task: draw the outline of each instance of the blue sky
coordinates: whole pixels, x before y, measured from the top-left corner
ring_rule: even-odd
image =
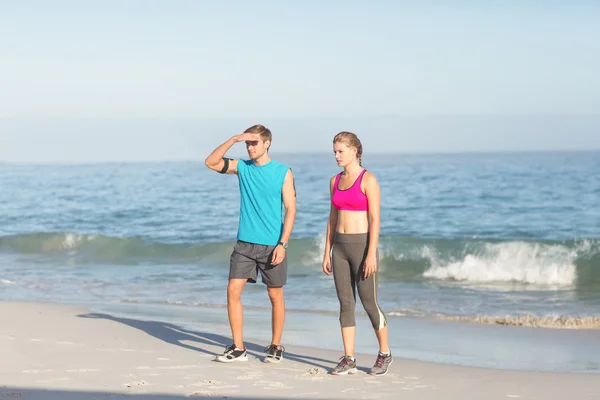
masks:
[[[293,144],[299,136],[321,147],[339,130],[350,129],[369,136],[373,151],[468,151],[600,148],[600,23],[600,5],[591,1],[504,1],[500,2],[456,1],[60,1],[3,0],[0,5],[0,160],[31,161],[188,159],[192,154],[187,146],[199,144],[198,155],[255,121],[270,125],[279,137],[282,150],[310,151],[314,147]],[[138,152],[114,152],[116,143]],[[85,143],[108,143],[90,150]]]

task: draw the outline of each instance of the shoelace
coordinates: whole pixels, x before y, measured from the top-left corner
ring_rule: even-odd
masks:
[[[235,350],[236,348],[235,344],[230,345],[225,347],[226,352],[231,352]]]
[[[384,361],[386,357],[387,356],[381,355],[383,354],[378,354],[377,361],[376,359],[376,364],[375,364],[377,368],[381,368],[383,365]]]
[[[265,347],[264,351],[267,353],[269,353],[273,348],[273,350],[277,350],[280,347],[282,351],[285,351],[285,348],[283,346],[279,346],[272,344],[266,347]]]
[[[349,358],[348,356],[344,356],[340,358],[340,360],[339,367],[343,367],[348,364]]]

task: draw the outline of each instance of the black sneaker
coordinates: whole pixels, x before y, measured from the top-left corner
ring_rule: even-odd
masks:
[[[285,349],[283,346],[279,345],[271,344],[264,349],[266,355],[263,361],[265,362],[272,363],[278,363],[282,360]]]
[[[215,357],[215,361],[227,363],[230,363],[242,361],[248,361],[248,358],[246,348],[240,349],[235,346],[234,343],[226,348],[224,353]]]

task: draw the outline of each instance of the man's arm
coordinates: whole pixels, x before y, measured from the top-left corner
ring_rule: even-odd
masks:
[[[296,194],[294,178],[291,169],[289,169],[284,180],[282,191],[283,203],[286,211],[282,236],[281,241],[287,243],[291,235],[295,221],[296,211]]]
[[[224,157],[228,150],[237,142],[233,136],[232,138],[228,140],[219,146],[207,157],[205,161],[205,165],[210,169],[222,173],[233,174],[237,173],[237,160],[229,159]]]
[[[222,173],[233,174],[237,173],[237,168],[238,160],[229,159],[225,157],[226,152],[236,143],[248,140],[257,140],[257,134],[244,133],[239,135],[234,136],[230,139],[216,148],[205,160],[205,165],[210,169]]]
[[[281,238],[281,242],[287,243],[288,242],[292,232],[296,214],[296,193],[293,175],[290,168],[287,172],[282,189],[283,204],[286,211],[283,230]],[[281,263],[285,256],[286,250],[282,245],[278,244],[275,248],[272,258],[272,264],[277,265]]]

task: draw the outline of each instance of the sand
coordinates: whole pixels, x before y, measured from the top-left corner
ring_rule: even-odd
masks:
[[[226,364],[214,362],[213,358],[230,342],[229,338],[215,333],[193,331],[165,322],[117,317],[106,314],[99,314],[81,307],[41,303],[22,303],[2,302],[0,308],[3,322],[0,328],[0,399],[90,400],[97,399],[181,400],[188,398],[267,399],[547,399],[600,399],[600,375],[585,374],[487,369],[424,362],[401,358],[401,354],[395,354],[395,360],[386,376],[372,377],[366,373],[374,361],[374,355],[356,354],[361,371],[356,375],[340,377],[327,374],[341,355],[335,351],[287,346],[284,361],[279,364],[261,363],[265,343],[247,339],[250,360],[244,363]]]

